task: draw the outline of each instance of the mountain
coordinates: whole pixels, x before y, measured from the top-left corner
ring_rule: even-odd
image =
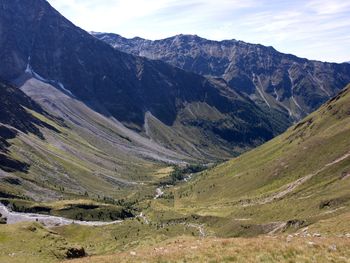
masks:
[[[99,33],[91,33],[96,37],[104,41],[117,49],[136,55],[154,59],[159,59],[190,72],[194,72],[206,76],[225,79],[232,89],[242,92],[264,107],[280,109],[289,114],[293,120],[299,120],[314,110],[331,97],[335,95],[346,85],[350,82],[350,65],[344,63],[340,64],[313,61],[278,52],[274,48],[261,45],[251,44],[236,40],[212,41],[193,35],[180,35],[160,40],[152,41],[139,38],[127,39],[115,34]]]
[[[69,96],[82,102],[94,111],[107,117],[116,119],[123,126],[142,135],[154,144],[158,144],[189,158],[204,161],[228,158],[272,138],[286,128],[289,124],[278,111],[261,110],[247,97],[229,88],[224,81],[208,79],[193,73],[188,72],[159,61],[150,60],[118,51],[74,25],[63,17],[44,0],[13,1],[2,0],[0,1],[1,49],[0,76],[24,90],[28,79],[34,79],[52,86]],[[35,99],[40,103],[46,103],[45,107],[48,112],[57,111],[57,107],[53,107],[54,101],[47,103],[42,96],[46,95],[37,90]]]

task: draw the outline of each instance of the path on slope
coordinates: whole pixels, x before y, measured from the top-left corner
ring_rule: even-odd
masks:
[[[271,195],[265,198],[244,204],[244,206],[249,206],[259,204],[263,204],[270,203],[274,201],[282,198],[296,189],[296,188],[312,178],[313,177],[322,172],[329,167],[334,165],[350,157],[350,152],[349,152],[334,161],[327,164],[323,167],[315,172],[307,175],[298,179],[297,180],[290,183],[283,187],[283,190],[282,190]]]

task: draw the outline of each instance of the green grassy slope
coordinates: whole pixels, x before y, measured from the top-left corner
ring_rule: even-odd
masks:
[[[180,186],[172,191],[174,198],[172,208],[180,214],[194,213],[205,217],[206,222],[212,225],[218,233],[228,236],[244,234],[265,233],[276,227],[281,223],[293,220],[303,226],[350,210],[350,106],[350,85],[337,96],[283,134],[260,147],[238,157],[213,169],[199,173],[191,183]],[[290,222],[286,227],[294,224]]]

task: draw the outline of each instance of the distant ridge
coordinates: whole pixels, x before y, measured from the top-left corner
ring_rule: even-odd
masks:
[[[323,103],[342,89],[350,80],[350,65],[343,63],[341,64],[313,61],[276,51],[273,47],[268,47],[258,44],[251,44],[236,40],[213,41],[205,39],[195,35],[179,35],[160,40],[152,41],[139,38],[126,39],[117,34],[95,33],[94,36],[118,49],[132,54],[154,59],[159,59],[188,71],[211,77],[225,79],[232,88],[247,95],[263,107],[279,109],[286,112],[294,122],[299,120],[317,108]]]

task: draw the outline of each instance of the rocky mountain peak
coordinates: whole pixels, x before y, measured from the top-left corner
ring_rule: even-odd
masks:
[[[210,77],[221,78],[227,81],[232,89],[245,94],[264,108],[273,108],[287,113],[293,121],[299,120],[317,108],[328,99],[342,89],[350,80],[350,66],[346,63],[339,64],[313,61],[287,54],[280,53],[273,48],[257,44],[251,44],[240,41],[232,40],[216,41],[208,40],[195,36],[181,35],[161,40],[153,41],[144,40],[140,42],[121,38],[114,38],[111,34],[107,43],[118,49],[129,53],[163,61],[186,70]],[[100,37],[101,40],[106,40]]]

